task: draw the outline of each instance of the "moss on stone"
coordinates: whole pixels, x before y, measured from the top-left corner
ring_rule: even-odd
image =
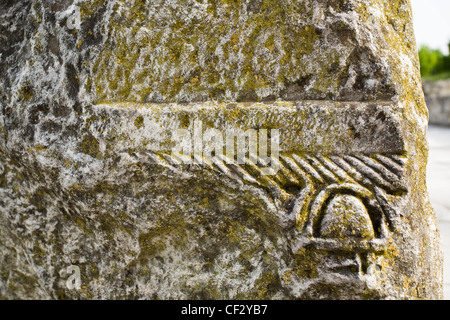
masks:
[[[143,116],[138,116],[135,120],[134,122],[134,126],[139,129],[142,129],[140,128],[144,127],[144,120]]]
[[[85,135],[80,143],[80,147],[82,152],[94,158],[100,158],[103,156],[102,155],[99,149],[99,143],[97,139],[93,136],[88,134],[86,135]]]

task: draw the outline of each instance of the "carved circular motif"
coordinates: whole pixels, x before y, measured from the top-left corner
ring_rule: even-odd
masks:
[[[329,203],[326,209],[320,228],[320,233],[323,238],[337,238],[341,239],[351,237],[370,239],[375,237],[375,235],[372,222],[366,208],[360,199],[350,195],[336,195]]]

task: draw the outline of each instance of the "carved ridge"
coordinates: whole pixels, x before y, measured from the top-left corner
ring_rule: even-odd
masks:
[[[248,184],[263,190],[278,203],[280,208],[286,207],[282,203],[290,203],[289,209],[284,214],[292,224],[287,228],[297,230],[298,235],[296,247],[313,246],[317,249],[322,250],[337,251],[380,252],[386,249],[390,232],[394,227],[393,219],[397,216],[388,196],[401,196],[408,192],[404,182],[403,155],[395,154],[361,154],[343,155],[333,154],[329,155],[319,154],[281,154],[280,159],[258,159],[254,162],[248,161],[244,166],[221,155],[211,161],[200,159],[204,168],[224,175],[235,182]],[[319,231],[329,200],[339,195],[345,195],[349,197],[354,197],[361,200],[369,215],[375,235],[374,239],[364,239],[352,238],[335,240],[322,238]],[[148,156],[157,164],[178,172],[183,171],[181,161],[169,155],[161,153],[147,152]],[[277,162],[279,169],[276,175],[271,176],[262,174],[261,166],[267,165],[269,160]],[[301,225],[300,221],[306,221]]]

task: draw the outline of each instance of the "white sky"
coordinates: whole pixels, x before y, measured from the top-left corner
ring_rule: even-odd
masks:
[[[427,45],[434,49],[440,49],[445,54],[449,53],[447,44],[450,42],[450,0],[411,0],[413,11],[415,33],[418,47],[423,44]]]

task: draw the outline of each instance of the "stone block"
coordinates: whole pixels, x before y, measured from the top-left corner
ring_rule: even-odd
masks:
[[[442,299],[442,256],[435,214],[429,203],[425,181],[427,157],[427,113],[421,83],[409,1],[365,0],[337,1],[282,0],[66,1],[32,1],[4,1],[0,7],[0,297],[7,299]]]

